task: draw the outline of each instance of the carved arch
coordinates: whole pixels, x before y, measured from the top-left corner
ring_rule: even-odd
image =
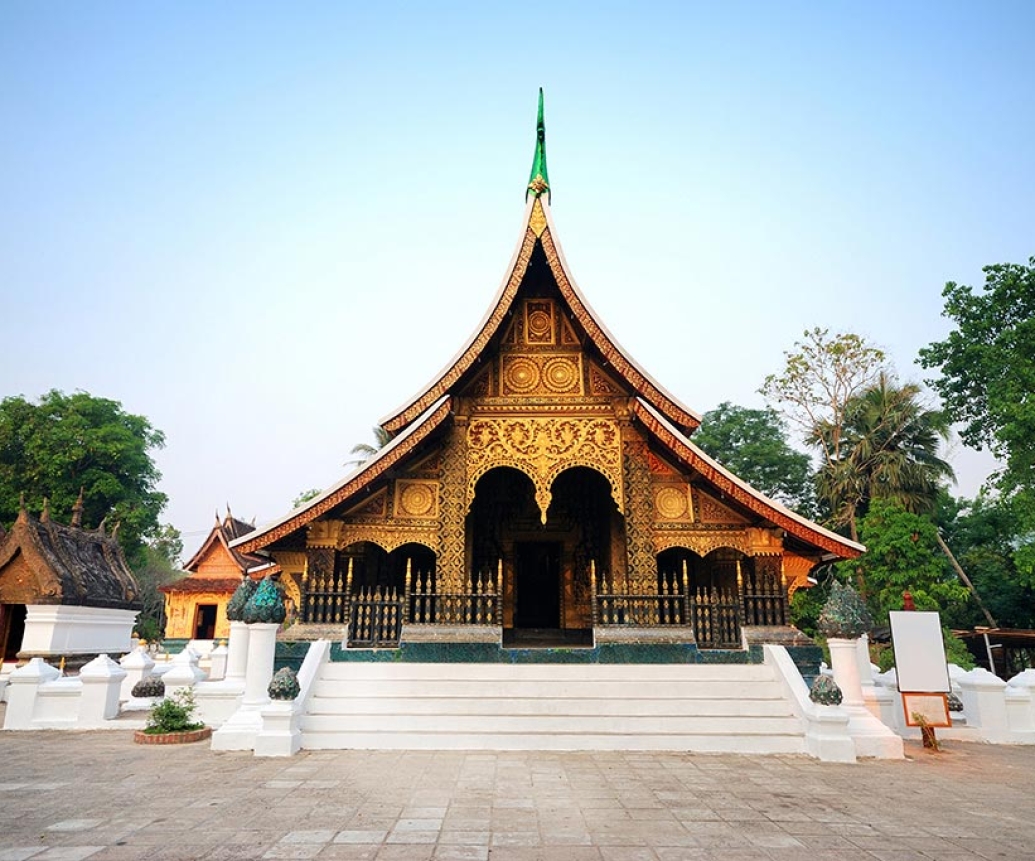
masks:
[[[552,497],[552,483],[563,472],[573,467],[585,467],[600,473],[610,484],[612,497],[619,511],[624,514],[624,498],[622,476],[622,440],[618,424],[610,419],[542,418],[506,418],[502,419],[477,419],[470,422],[467,431],[467,483],[466,510],[470,511],[478,479],[494,467],[511,467],[531,478],[543,525],[547,520],[547,513]]]

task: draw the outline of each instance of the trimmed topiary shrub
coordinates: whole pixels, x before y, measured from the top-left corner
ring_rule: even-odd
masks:
[[[275,673],[268,687],[268,694],[272,700],[287,701],[295,699],[300,694],[300,687],[295,671],[289,667],[284,667]]]
[[[863,599],[853,587],[834,580],[831,584],[829,596],[820,614],[817,625],[818,630],[827,638],[856,639],[873,628],[873,621]]]
[[[814,681],[811,687],[809,696],[812,702],[823,705],[837,705],[841,704],[843,697],[842,691],[831,676],[820,674]]]
[[[246,603],[242,615],[242,620],[248,624],[259,623],[282,623],[286,617],[286,608],[281,594],[273,580],[268,577],[263,579],[253,594]]]
[[[227,606],[227,617],[229,621],[242,621],[245,606],[249,600],[254,594],[258,586],[258,582],[245,575],[241,582],[233,594]]]
[[[158,676],[154,675],[142,679],[135,684],[131,691],[132,696],[136,698],[151,698],[164,696],[165,692],[165,685],[163,680]]]

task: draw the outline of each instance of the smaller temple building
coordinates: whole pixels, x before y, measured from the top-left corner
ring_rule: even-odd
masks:
[[[174,583],[160,588],[165,597],[165,639],[170,640],[210,640],[228,638],[229,624],[226,613],[228,602],[244,576],[250,576],[259,579],[278,570],[268,559],[231,549],[230,543],[252,532],[256,527],[233,516],[228,505],[225,518],[216,514],[215,524],[201,546],[184,567],[190,575]]]
[[[103,521],[96,529],[84,529],[81,522],[83,508],[81,495],[73,510],[69,526],[52,520],[47,502],[38,518],[29,513],[24,503],[9,533],[0,532],[0,654],[5,662],[39,657],[76,663],[101,653],[119,654],[130,650],[133,627],[141,607],[138,587],[117,539],[117,528],[108,534]]]

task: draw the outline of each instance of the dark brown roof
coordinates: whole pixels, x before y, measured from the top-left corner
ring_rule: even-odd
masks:
[[[233,593],[243,580],[239,577],[217,578],[208,578],[188,576],[176,582],[159,587],[159,591],[163,593],[196,593],[209,592],[216,593],[225,592],[229,594]]]
[[[96,531],[61,524],[51,520],[47,511],[38,520],[23,508],[10,532],[0,540],[0,595],[17,590],[22,599],[14,602],[99,607],[140,610],[139,589],[116,537],[105,532],[102,524]],[[5,578],[5,569],[12,571],[19,558],[26,564],[18,568],[29,575],[18,580]]]

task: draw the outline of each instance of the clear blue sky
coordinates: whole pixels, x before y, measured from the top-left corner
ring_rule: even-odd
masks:
[[[84,389],[149,417],[169,438],[158,458],[170,504],[165,517],[185,533],[188,555],[227,500],[239,516],[266,520],[283,514],[298,491],[338,481],[351,447],[450,358],[483,315],[516,243],[533,143],[536,88],[545,87],[553,211],[569,264],[587,297],[630,353],[688,405],[702,412],[724,400],[761,407],[757,388],[807,326],[858,331],[889,351],[904,379],[918,379],[916,349],[946,333],[940,291],[947,279],[978,285],[983,264],[1026,261],[1035,251],[1034,3],[468,3],[53,3],[8,1],[0,5],[0,304],[4,322],[0,396]],[[961,492],[974,493],[989,464],[955,449]]]

